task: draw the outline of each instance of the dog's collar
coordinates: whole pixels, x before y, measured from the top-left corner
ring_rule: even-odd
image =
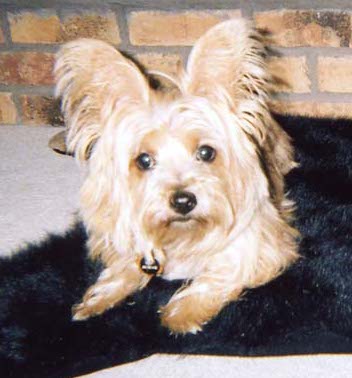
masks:
[[[154,258],[153,257],[153,261],[147,263],[144,257],[140,260],[140,267],[143,272],[150,275],[157,275],[160,269],[160,265],[158,261]]]

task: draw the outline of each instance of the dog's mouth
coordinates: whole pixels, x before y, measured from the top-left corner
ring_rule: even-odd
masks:
[[[170,218],[168,222],[169,224],[173,223],[177,223],[179,222],[184,223],[188,222],[194,218],[190,217],[173,217],[171,218]]]
[[[168,226],[172,225],[185,224],[199,223],[203,223],[202,220],[195,217],[187,216],[175,216],[170,218],[169,218],[166,224]]]

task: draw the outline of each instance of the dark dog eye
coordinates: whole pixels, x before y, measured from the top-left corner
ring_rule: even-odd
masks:
[[[214,161],[215,157],[216,157],[216,153],[215,149],[207,145],[203,145],[198,148],[196,158],[198,159],[196,160],[201,160],[205,162],[210,162]]]
[[[153,157],[147,153],[141,153],[136,159],[136,163],[137,167],[141,170],[148,170],[154,167],[155,163],[155,161]]]

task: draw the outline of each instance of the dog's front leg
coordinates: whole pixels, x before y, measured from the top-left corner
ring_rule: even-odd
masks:
[[[161,317],[162,325],[168,328],[173,333],[196,333],[202,329],[202,326],[208,322],[219,313],[224,306],[232,300],[236,300],[244,289],[237,284],[234,275],[226,276],[226,272],[221,270],[217,271],[209,271],[195,278],[189,286],[177,292],[165,307],[161,308]]]
[[[140,259],[133,257],[118,257],[110,266],[103,270],[95,284],[90,287],[84,296],[82,302],[73,307],[73,320],[83,320],[100,314],[123,301],[125,298],[146,286],[149,281],[151,276],[141,271],[139,264]]]

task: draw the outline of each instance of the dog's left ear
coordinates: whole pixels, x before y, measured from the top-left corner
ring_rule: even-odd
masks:
[[[233,19],[219,24],[211,29],[197,41],[190,54],[188,62],[184,85],[184,90],[190,94],[207,98],[214,102],[227,101],[234,113],[247,117],[260,117],[261,111],[267,100],[270,82],[270,76],[267,70],[265,57],[266,53],[262,35],[254,29],[250,21],[242,19]],[[263,138],[260,134],[263,130],[257,128],[259,122],[249,122],[248,131],[256,137]],[[256,125],[255,129],[250,127]]]
[[[56,88],[56,95],[62,97],[62,108],[68,130],[66,140],[68,151],[75,154],[81,161],[89,157],[92,146],[101,135],[112,112],[120,109],[129,104],[139,104],[149,102],[149,86],[145,77],[134,63],[129,59],[125,57],[112,46],[104,42],[92,39],[79,39],[66,44],[58,51],[55,68]]]
[[[183,90],[189,94],[206,98],[213,103],[224,105],[235,115],[237,120],[236,124],[242,129],[251,141],[260,160],[266,162],[268,179],[275,193],[273,197],[282,198],[284,189],[282,183],[282,176],[295,166],[293,159],[293,152],[288,135],[276,124],[270,113],[268,102],[273,83],[267,65],[267,53],[265,45],[266,37],[257,31],[250,21],[242,19],[233,19],[219,24],[214,27],[198,40],[191,53],[188,62],[183,84]],[[234,139],[232,144],[235,149],[238,142]],[[227,124],[230,129],[236,125]]]

